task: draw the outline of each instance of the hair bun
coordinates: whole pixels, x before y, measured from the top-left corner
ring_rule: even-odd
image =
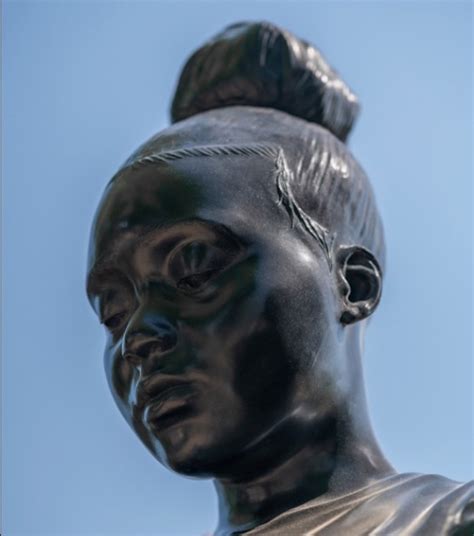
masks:
[[[356,96],[324,59],[318,50],[306,42],[269,23],[248,23],[244,22],[231,25],[197,50],[188,60],[181,74],[171,108],[171,120],[175,122],[207,110],[234,105],[244,105],[275,108],[323,126],[344,142],[357,116],[359,105]]]

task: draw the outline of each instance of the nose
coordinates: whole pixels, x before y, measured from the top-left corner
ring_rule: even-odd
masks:
[[[135,365],[139,365],[152,354],[156,356],[167,353],[176,347],[177,343],[177,332],[175,327],[169,319],[162,315],[149,312],[144,312],[135,318],[130,323],[123,337],[122,344],[122,355],[130,362]]]

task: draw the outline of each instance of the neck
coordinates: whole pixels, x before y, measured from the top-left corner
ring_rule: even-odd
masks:
[[[271,435],[260,448],[233,467],[233,477],[217,478],[215,482],[219,505],[219,522],[216,536],[228,536],[252,529],[288,510],[308,501],[320,498],[343,496],[395,472],[383,455],[373,434],[367,411],[360,367],[359,376],[354,383],[359,387],[322,422],[304,429],[289,424],[281,426],[277,432]],[[257,471],[249,471],[249,465]],[[276,445],[280,452],[275,452]]]

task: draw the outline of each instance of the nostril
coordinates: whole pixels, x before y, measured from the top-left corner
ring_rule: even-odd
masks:
[[[155,339],[142,344],[139,349],[139,354],[145,356],[145,357],[154,353],[162,353],[166,352],[176,346],[177,340],[175,333],[165,333],[155,338]]]
[[[174,326],[170,323],[164,321],[162,317],[148,314],[143,314],[136,317],[125,333],[122,342],[122,354],[127,360],[135,365],[141,364],[142,360],[146,360],[150,356],[156,356],[162,353],[168,352],[178,344],[178,335]]]
[[[161,349],[161,345],[160,340],[155,340],[157,341],[150,341],[146,343],[143,343],[140,347],[140,354],[144,356],[147,356],[154,352],[158,351]]]
[[[151,337],[142,336],[139,334],[134,334],[128,337],[124,343],[123,352],[123,357],[133,365],[138,366],[151,355],[155,354],[155,355],[167,352],[175,347],[177,343],[177,335],[174,331],[172,331]]]
[[[164,352],[169,350],[175,347],[177,343],[177,337],[175,332],[169,332],[171,333],[163,334],[160,338],[160,344],[159,342],[160,351]]]

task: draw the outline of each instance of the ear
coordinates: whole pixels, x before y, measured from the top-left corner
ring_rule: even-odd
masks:
[[[366,318],[374,311],[380,301],[382,286],[382,275],[380,266],[372,253],[363,247],[358,246],[342,247],[337,251],[337,272],[339,288],[342,298],[342,313],[339,321],[344,324],[350,324]]]

